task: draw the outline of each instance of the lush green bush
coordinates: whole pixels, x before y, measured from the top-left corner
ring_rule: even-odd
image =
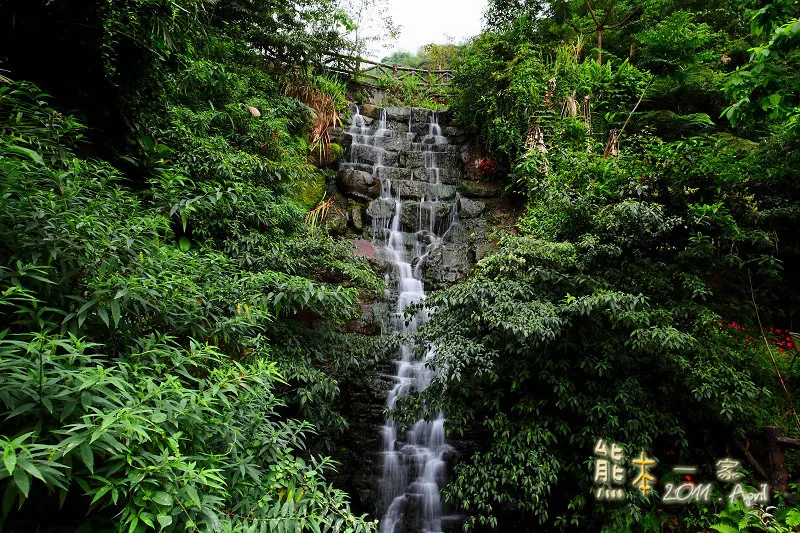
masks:
[[[335,409],[340,381],[357,367],[370,368],[378,354],[372,339],[344,331],[347,321],[361,316],[357,301],[376,293],[381,286],[365,259],[353,256],[348,245],[308,233],[302,191],[326,176],[308,162],[312,109],[283,93],[281,76],[263,70],[263,60],[237,32],[219,19],[254,16],[230,10],[232,3],[181,5],[156,1],[122,7],[112,3],[99,15],[108,24],[100,47],[87,42],[83,56],[103,60],[109,83],[125,83],[113,93],[127,113],[123,138],[102,139],[95,130],[50,107],[51,96],[26,83],[0,86],[0,173],[3,177],[0,213],[0,323],[1,409],[3,413],[3,525],[12,530],[55,525],[91,530],[316,531],[328,530],[371,531],[375,526],[350,512],[347,496],[323,479],[334,463],[322,455],[349,424]],[[140,62],[127,62],[136,48]],[[158,66],[157,76],[140,67]],[[295,41],[291,54],[307,45]],[[110,153],[111,163],[96,156]]]
[[[724,529],[736,517],[785,529],[792,500],[780,501],[778,511],[753,511],[741,516],[716,504],[659,510],[660,494],[645,500],[631,491],[623,504],[596,503],[592,495],[592,449],[598,437],[623,443],[629,458],[643,449],[663,463],[713,465],[736,436],[755,435],[766,425],[780,426],[785,434],[799,434],[793,418],[800,378],[793,356],[779,346],[770,354],[761,342],[754,301],[765,325],[786,330],[796,322],[799,299],[800,243],[794,229],[800,214],[800,191],[791,169],[798,164],[798,136],[775,123],[777,134],[752,141],[713,131],[731,126],[712,123],[724,107],[722,50],[743,34],[700,9],[664,4],[630,18],[639,31],[614,33],[600,66],[569,33],[587,19],[578,2],[537,12],[538,18],[499,19],[456,58],[453,106],[461,122],[480,140],[481,148],[499,162],[500,178],[527,196],[527,212],[518,222],[517,234],[505,236],[465,282],[429,296],[427,304],[436,310],[419,334],[418,345],[437,344],[432,364],[440,370],[428,390],[405,406],[412,412],[422,403],[445,412],[448,434],[469,451],[455,463],[455,477],[445,491],[448,500],[468,515],[467,530],[522,530],[537,522],[542,531],[703,531],[717,523]],[[764,91],[779,91],[791,123],[787,92],[792,94],[790,38],[778,37],[780,74],[776,70]],[[750,136],[768,123],[753,120],[735,133]],[[772,355],[795,402],[791,407],[776,375]],[[613,57],[630,40],[632,62]],[[522,12],[536,12],[540,3],[515,3]],[[623,131],[619,145],[607,144],[611,130]],[[538,130],[544,139],[537,147],[528,136]],[[698,97],[693,103],[676,104],[679,95]],[[752,90],[741,73],[731,82]],[[589,115],[580,107],[587,95],[592,108]],[[490,15],[509,2],[491,2]],[[701,465],[700,479],[714,471]]]

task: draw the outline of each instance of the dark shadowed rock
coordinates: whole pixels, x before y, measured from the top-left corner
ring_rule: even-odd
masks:
[[[380,197],[380,181],[375,179],[370,173],[349,168],[345,168],[338,173],[337,178],[337,185],[342,192],[346,195],[355,198],[369,200]]]
[[[500,184],[478,181],[462,181],[459,186],[459,192],[463,195],[469,197],[487,198],[499,196],[501,189]]]
[[[474,218],[482,215],[486,206],[484,202],[469,199],[461,197],[459,201],[459,218]]]

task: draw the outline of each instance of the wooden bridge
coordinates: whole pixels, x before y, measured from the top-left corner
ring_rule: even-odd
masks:
[[[360,82],[375,86],[378,82],[390,79],[399,81],[412,80],[416,83],[427,85],[433,88],[445,88],[450,86],[452,82],[452,70],[435,70],[419,69],[376,62],[362,58],[333,54],[326,57],[323,61],[325,70],[349,77]]]

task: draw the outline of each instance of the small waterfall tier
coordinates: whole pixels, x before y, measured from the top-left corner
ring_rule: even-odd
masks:
[[[406,314],[409,307],[424,301],[423,268],[428,257],[442,246],[449,232],[458,225],[458,186],[463,158],[463,148],[450,143],[439,124],[439,116],[436,111],[414,108],[375,109],[371,117],[363,115],[358,107],[352,106],[350,124],[346,134],[350,143],[348,158],[341,164],[340,173],[351,186],[372,199],[366,211],[371,221],[372,239],[378,258],[387,264],[388,297],[394,305],[390,328],[395,332],[414,333],[427,319],[428,311],[423,307],[411,317]],[[446,442],[443,413],[429,413],[402,435],[392,415],[400,397],[426,388],[435,374],[425,363],[435,352],[435,344],[416,351],[412,344],[403,344],[398,351],[387,401],[389,415],[382,428],[382,472],[380,478],[380,533],[439,533],[451,517],[444,516],[440,493],[446,477],[446,458],[453,450]]]

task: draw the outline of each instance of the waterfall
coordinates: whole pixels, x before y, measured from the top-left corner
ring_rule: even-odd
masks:
[[[391,327],[394,332],[412,334],[427,320],[428,312],[424,307],[410,317],[405,316],[409,307],[424,301],[426,295],[421,278],[423,264],[428,254],[441,245],[443,236],[457,220],[455,187],[441,183],[440,155],[448,153],[448,139],[443,136],[435,112],[427,111],[427,124],[414,124],[414,118],[423,114],[425,110],[409,109],[407,132],[400,132],[387,126],[386,110],[381,108],[372,134],[366,128],[365,119],[354,105],[348,132],[353,138],[350,160],[343,164],[355,169],[371,161],[373,176],[381,178],[381,195],[377,201],[387,206],[382,216],[373,217],[373,240],[382,257],[392,268],[387,280],[396,302]],[[436,533],[442,531],[442,505],[439,492],[445,481],[445,456],[451,449],[445,441],[444,416],[440,411],[432,420],[419,419],[404,436],[399,435],[393,415],[399,398],[412,392],[425,390],[436,372],[426,366],[426,362],[435,352],[435,345],[428,345],[422,358],[415,357],[414,346],[410,343],[400,346],[395,362],[394,385],[386,398],[389,415],[382,428],[383,467],[380,485],[382,504],[381,533]],[[422,167],[412,171],[391,167],[382,170],[386,155],[384,147],[395,139],[404,143],[410,158],[415,153],[422,156]]]

